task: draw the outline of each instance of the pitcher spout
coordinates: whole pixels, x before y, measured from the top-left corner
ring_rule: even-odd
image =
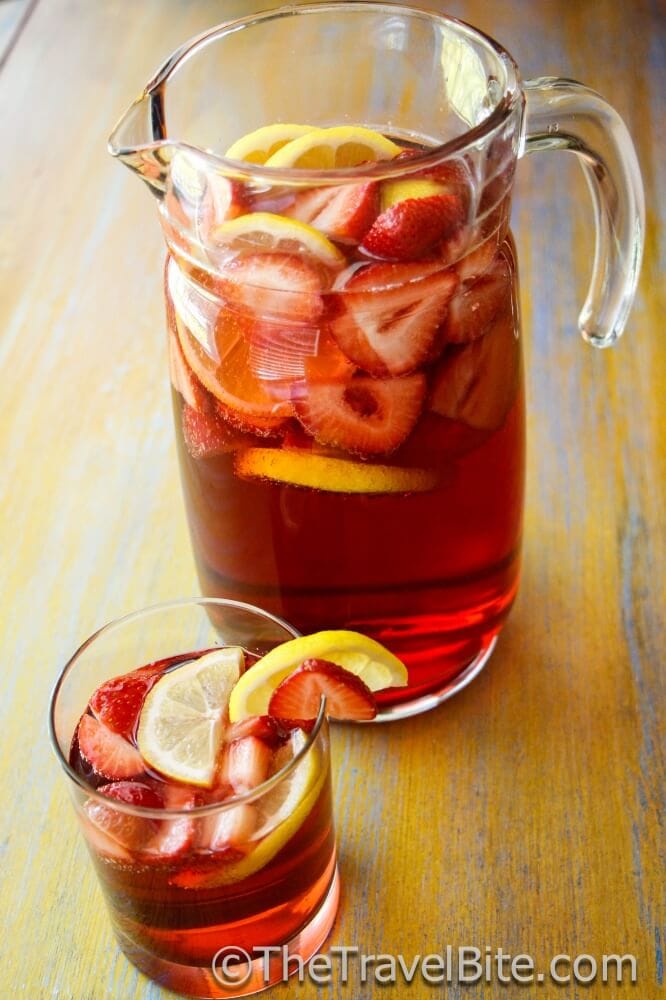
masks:
[[[173,145],[167,141],[164,107],[164,94],[163,85],[145,90],[132,104],[122,116],[114,128],[108,140],[108,149],[110,153],[143,179],[159,198],[165,193],[170,163],[173,156]]]

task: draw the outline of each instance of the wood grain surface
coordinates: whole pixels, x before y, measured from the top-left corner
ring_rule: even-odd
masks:
[[[542,970],[555,953],[635,954],[639,970],[636,986],[428,986],[422,982],[389,990],[371,982],[277,988],[279,997],[632,997],[648,1000],[664,995],[664,747],[666,356],[664,284],[666,177],[664,12],[657,0],[516,0],[504,3],[452,0],[447,9],[497,37],[515,55],[525,77],[550,74],[579,78],[604,94],[623,115],[635,140],[646,184],[648,218],[645,268],[626,336],[613,351],[595,352],[575,332],[591,262],[591,207],[575,161],[559,154],[530,157],[519,166],[514,222],[520,257],[528,360],[529,466],[524,573],[520,597],[489,668],[469,689],[433,714],[388,727],[335,729],[336,812],[344,895],[332,942],[409,957],[465,945],[532,954]],[[104,143],[112,124],[166,54],[185,38],[225,18],[272,5],[239,0],[38,0],[0,71],[0,333],[3,659],[0,722],[2,785],[1,996],[48,1000],[160,999],[171,995],[137,973],[119,953],[45,732],[49,688],[68,655],[98,624],[128,610],[197,591],[178,481],[162,346],[161,241],[153,205],[140,184],[108,157]]]

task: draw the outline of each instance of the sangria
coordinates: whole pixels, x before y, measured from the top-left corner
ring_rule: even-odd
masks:
[[[382,719],[429,709],[466,684],[485,664],[518,589],[524,461],[524,402],[516,254],[508,222],[515,169],[521,155],[545,149],[576,153],[593,196],[596,243],[590,288],[577,325],[586,340],[601,348],[614,343],[624,330],[636,288],[644,237],[644,196],[635,150],[622,119],[597,92],[568,78],[542,77],[524,82],[511,55],[496,41],[455,18],[394,3],[329,1],[260,12],[210,29],[172,52],[117,124],[108,149],[152,188],[167,242],[165,281],[174,408],[184,497],[203,592],[259,602],[303,629],[352,627],[386,642],[409,666],[409,685],[379,696]]]
[[[229,699],[243,674],[271,644],[260,637],[267,626],[289,639],[287,628],[256,611],[217,601],[162,606],[107,626],[82,648],[66,669],[53,695],[52,720],[53,743],[70,779],[77,814],[103,890],[116,936],[127,956],[147,975],[180,992],[199,997],[245,995],[282,978],[282,958],[238,965],[238,976],[228,979],[226,988],[217,977],[214,958],[222,948],[243,949],[253,958],[253,950],[277,945],[306,959],[321,946],[334,920],[338,894],[332,814],[327,724],[321,703],[298,697],[298,678],[281,689],[274,704],[296,697],[298,720],[247,713],[236,700],[236,722],[229,721]],[[144,633],[157,630],[174,615],[184,625],[188,614],[193,625],[183,640],[206,634],[208,646],[173,654],[118,674],[134,652],[150,648]],[[240,635],[247,646],[217,645],[207,615],[217,621],[215,630]],[[314,675],[338,670],[344,690],[346,670],[320,664]],[[350,707],[362,682],[349,675]],[[258,641],[252,644],[249,629],[254,615]],[[240,988],[236,993],[229,984],[235,978]],[[83,698],[86,707],[74,721]],[[239,614],[247,627],[238,630]],[[159,635],[154,646],[165,647]]]
[[[163,219],[170,247],[165,276],[173,398],[182,482],[203,593],[259,602],[306,633],[321,628],[354,628],[384,642],[409,666],[409,688],[386,692],[379,700],[386,707],[438,691],[488,647],[509,611],[518,583],[524,465],[524,415],[516,259],[508,224],[513,161],[510,143],[493,146],[479,187],[473,167],[464,157],[386,181],[365,179],[332,187],[260,188],[218,175],[201,175],[193,158],[180,153],[164,203]],[[419,151],[360,127],[304,130],[299,126],[273,126],[240,140],[227,155],[268,156],[268,164],[313,158],[337,146],[356,144],[355,158],[390,157],[408,171]],[[202,262],[181,234],[196,231],[207,258]]]

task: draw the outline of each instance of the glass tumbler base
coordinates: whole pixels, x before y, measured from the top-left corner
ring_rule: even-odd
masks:
[[[284,967],[288,959],[298,957],[304,964],[321,949],[333,926],[339,902],[339,876],[336,868],[328,891],[320,907],[302,931],[281,947],[281,953],[265,959],[261,957],[229,968],[229,976],[225,983],[225,971],[223,966],[224,948],[211,959],[211,965],[206,967],[191,966],[167,961],[139,947],[126,936],[116,929],[116,935],[121,948],[130,962],[151,979],[164,987],[186,996],[208,1000],[231,999],[256,994],[285,980]],[[290,961],[286,975],[294,974],[301,965],[295,961]],[[239,950],[229,946],[228,954]]]

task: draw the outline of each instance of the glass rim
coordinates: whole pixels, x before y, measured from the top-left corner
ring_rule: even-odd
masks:
[[[198,605],[204,606],[209,605],[227,607],[247,611],[280,625],[296,639],[301,634],[284,619],[254,605],[229,599],[219,598],[196,597],[178,599],[151,605],[111,620],[97,629],[83,641],[68,660],[57,678],[50,694],[48,719],[49,739],[58,762],[71,782],[96,801],[121,813],[155,819],[167,819],[187,817],[203,817],[225,811],[241,804],[253,802],[281,783],[314,746],[326,718],[326,699],[322,697],[317,717],[310,732],[305,734],[305,742],[282,768],[251,791],[230,797],[221,802],[190,808],[152,808],[132,805],[104,795],[90,785],[71,766],[63,753],[56,735],[55,714],[58,696],[66,679],[80,657],[99,637],[144,616],[174,609]]]
[[[253,181],[262,180],[268,184],[291,183],[295,185],[352,183],[360,178],[384,179],[411,174],[436,165],[480,142],[499,129],[511,115],[522,94],[520,73],[516,62],[508,51],[490,36],[463,20],[412,5],[388,3],[381,0],[326,0],[326,2],[291,5],[257,13],[221,23],[191,38],[176,49],[164,62],[146,85],[141,96],[119,119],[109,137],[107,150],[116,158],[147,150],[169,148],[194,154],[211,164],[212,168],[239,179]],[[506,74],[506,83],[500,99],[485,119],[460,135],[399,162],[388,160],[355,167],[320,170],[270,167],[227,158],[210,150],[203,149],[174,137],[158,138],[128,147],[117,144],[114,140],[131,108],[157,93],[162,94],[165,86],[185,62],[219,38],[264,22],[302,15],[345,11],[359,13],[365,9],[420,18],[434,22],[445,23],[490,51],[503,67]],[[161,116],[150,115],[153,128],[156,120],[162,121]]]

